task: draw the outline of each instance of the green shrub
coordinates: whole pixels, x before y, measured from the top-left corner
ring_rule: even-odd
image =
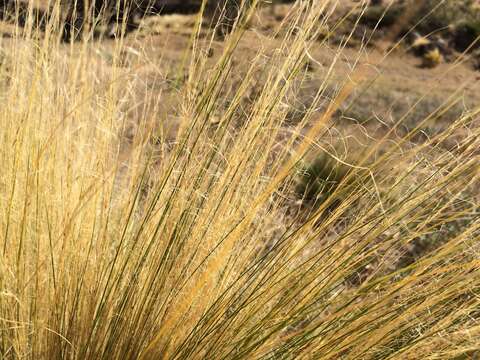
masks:
[[[469,21],[465,21],[457,25],[455,28],[454,45],[457,50],[462,52],[469,48],[471,44],[475,42],[480,36],[480,20],[473,20]]]
[[[325,153],[322,153],[305,164],[301,165],[295,189],[297,196],[307,203],[316,206],[320,205],[327,201],[333,206],[337,204],[341,199],[338,190],[339,186],[349,173],[350,169]]]
[[[476,1],[472,0],[447,0],[442,3],[436,0],[425,0],[413,21],[420,21],[422,17],[428,15],[423,23],[438,28],[453,25],[463,21],[475,21],[479,19],[480,13],[476,5]],[[431,15],[427,14],[431,11]]]
[[[387,8],[382,5],[376,5],[368,8],[361,19],[362,23],[371,27],[375,27],[378,25],[379,28],[392,26],[394,24],[404,11],[404,6],[401,5],[397,6],[391,6]]]
[[[402,17],[407,14],[411,14],[409,18],[404,19],[404,24],[401,33],[405,33],[413,28],[423,34],[427,34],[440,31],[447,33],[450,37],[453,35],[464,43],[468,43],[462,47],[466,48],[480,33],[480,9],[473,0],[448,0],[441,3],[436,0],[427,0],[421,3],[400,1],[391,5],[379,5],[371,6],[364,12],[361,22],[371,27],[389,27],[399,22]]]

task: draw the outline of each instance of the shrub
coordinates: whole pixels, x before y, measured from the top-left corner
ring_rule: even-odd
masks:
[[[318,206],[328,200],[334,206],[340,199],[336,193],[339,186],[349,173],[349,168],[325,153],[321,153],[312,160],[300,166],[298,179],[295,191],[300,199],[312,205]]]
[[[399,22],[411,10],[410,18],[404,18],[402,31],[400,31],[399,36],[405,33],[415,26],[417,31],[424,35],[439,32],[452,41],[457,50],[464,51],[480,34],[480,9],[474,0],[449,0],[441,2],[434,0],[429,0],[421,2],[410,2],[402,1],[387,5],[372,6],[367,9],[361,21],[370,26],[389,27]]]
[[[473,44],[472,48],[479,48],[479,43],[478,45],[480,34],[480,18],[476,20],[465,21],[461,22],[455,26],[454,31],[454,38],[453,40],[456,50],[462,52],[466,50]],[[476,42],[476,44],[473,43]]]
[[[373,5],[368,8],[365,12],[361,19],[361,23],[362,23],[371,27],[375,27],[377,26],[380,28],[389,27],[396,23],[405,10],[403,5],[397,5],[386,7],[383,5]]]

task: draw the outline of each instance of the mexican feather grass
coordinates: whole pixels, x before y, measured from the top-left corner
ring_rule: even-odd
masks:
[[[87,38],[77,43],[59,44],[54,22],[40,38],[32,24],[17,29],[13,38],[4,41],[6,50],[0,69],[2,106],[0,110],[0,286],[0,354],[3,359],[424,359],[468,358],[480,345],[479,307],[480,303],[479,208],[474,191],[478,189],[480,170],[478,109],[469,110],[442,131],[419,144],[409,140],[420,130],[414,129],[393,143],[390,137],[402,125],[402,118],[351,162],[327,152],[350,169],[327,198],[310,212],[289,212],[300,163],[319,150],[338,109],[354,90],[373,78],[372,66],[360,54],[348,77],[338,80],[333,73],[348,39],[340,45],[310,108],[299,122],[285,132],[285,99],[305,73],[305,62],[337,3],[325,0],[310,8],[303,1],[295,5],[277,36],[284,37],[277,49],[260,49],[235,89],[229,89],[229,79],[237,70],[238,47],[254,9],[246,10],[224,42],[222,53],[213,66],[202,50],[200,15],[185,56],[186,78],[177,86],[180,126],[168,148],[160,145],[164,139],[154,131],[155,110],[163,94],[148,88],[140,105],[133,90],[144,65],[155,63],[145,57],[143,64],[126,69],[116,65],[127,48],[127,37],[113,41],[112,66],[102,65],[94,55],[97,43]],[[436,249],[410,262],[397,262],[410,243],[442,233]],[[256,82],[259,69],[265,80],[251,105],[243,111],[242,102]],[[127,107],[137,105],[136,131],[126,143]],[[436,113],[444,112],[461,98],[453,93]],[[337,82],[337,91],[325,101],[330,82]],[[456,147],[441,147],[458,132]],[[334,208],[330,202],[341,198]]]

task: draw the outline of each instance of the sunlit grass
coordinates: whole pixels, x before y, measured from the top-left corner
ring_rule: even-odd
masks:
[[[179,124],[174,142],[163,148],[162,121],[150,107],[136,104],[135,90],[140,70],[149,65],[162,80],[165,75],[154,59],[142,58],[138,65],[125,69],[116,66],[129,38],[112,41],[112,60],[108,65],[94,56],[97,43],[89,40],[61,45],[55,29],[37,38],[35,28],[26,32],[20,29],[7,45],[10,53],[1,64],[0,79],[4,106],[0,110],[0,243],[2,254],[0,265],[0,355],[6,359],[171,359],[295,359],[299,358],[356,359],[453,358],[477,350],[480,334],[478,323],[480,272],[478,257],[478,227],[479,141],[478,108],[466,112],[444,130],[421,144],[410,141],[420,127],[392,141],[401,120],[375,142],[356,153],[354,164],[331,152],[328,156],[350,170],[318,207],[310,211],[292,210],[297,199],[293,190],[298,177],[298,165],[312,154],[322,149],[326,131],[340,105],[372,75],[361,54],[348,77],[338,84],[338,91],[325,104],[325,96],[344,47],[341,43],[311,106],[298,124],[286,129],[284,100],[295,90],[294,82],[302,78],[309,48],[319,45],[317,33],[324,30],[335,1],[326,1],[306,11],[297,3],[283,26],[277,48],[260,47],[234,89],[229,82],[243,56],[238,50],[251,9],[227,38],[213,68],[201,46],[214,43],[213,34],[201,43],[199,21],[181,63],[188,75],[177,83]],[[430,239],[433,234],[443,234],[433,249],[412,261],[403,261],[406,249],[420,238]],[[259,70],[266,76],[259,93],[245,111],[238,110],[256,82]],[[136,107],[135,132],[129,142],[124,137],[130,124],[127,110]],[[161,106],[162,94],[147,88],[144,104],[159,98],[155,106]],[[459,131],[457,146],[446,150],[441,145]],[[454,93],[438,111],[444,111],[459,99]]]

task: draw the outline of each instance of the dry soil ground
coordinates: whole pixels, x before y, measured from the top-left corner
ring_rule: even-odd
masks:
[[[480,103],[480,72],[474,70],[468,62],[455,66],[451,63],[444,63],[432,69],[421,68],[421,61],[407,51],[407,46],[402,46],[386,55],[386,51],[393,43],[381,40],[372,42],[366,47],[360,47],[361,43],[357,37],[339,51],[341,35],[327,44],[319,43],[311,49],[308,73],[297,96],[291,104],[293,117],[298,117],[318,87],[335,58],[339,58],[334,68],[334,78],[343,79],[350,73],[354,63],[359,61],[374,68],[375,81],[358,89],[343,107],[343,111],[338,118],[343,125],[390,124],[403,115],[418,99],[424,98],[405,123],[405,127],[412,127],[441,104],[446,99],[458,90],[462,100],[441,121],[428,125],[425,135],[430,133],[444,121],[449,121],[466,109]],[[185,59],[188,55],[190,36],[196,16],[169,15],[152,17],[145,21],[141,29],[128,35],[126,39],[127,47],[122,55],[125,61],[112,64],[115,43],[111,40],[96,41],[91,47],[92,55],[98,58],[99,68],[106,69],[114,67],[135,75],[145,91],[154,86],[161,92],[161,103],[156,110],[158,117],[167,119],[176,113],[176,93],[171,81],[178,81],[181,72],[186,72]],[[276,38],[271,37],[287,14],[291,5],[276,6],[274,12],[266,8],[259,12],[241,42],[237,51],[236,76],[241,79],[241,73],[248,70],[252,58],[261,50],[277,48],[282,40],[280,35]],[[223,43],[219,40],[213,42],[209,62],[213,65],[220,56]],[[12,29],[11,25],[3,23],[1,27],[3,48],[7,49]],[[70,45],[64,45],[66,54],[71,50]],[[138,99],[142,99],[142,90],[138,88]],[[331,82],[332,92],[337,88],[337,84]],[[209,41],[206,34],[205,45]],[[39,2],[39,8],[45,7]],[[164,78],[159,80],[159,73]]]

